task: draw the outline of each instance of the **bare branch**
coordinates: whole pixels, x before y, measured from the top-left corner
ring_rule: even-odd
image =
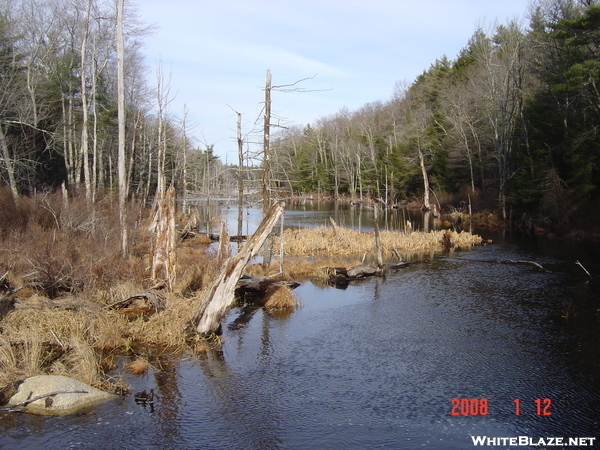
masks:
[[[318,75],[316,74],[311,77],[307,77],[296,81],[294,83],[281,85],[272,86],[272,90],[275,90],[279,92],[318,92],[322,91],[333,90],[333,88],[325,89],[315,89],[295,88],[293,87],[300,83],[307,80],[312,80]]]

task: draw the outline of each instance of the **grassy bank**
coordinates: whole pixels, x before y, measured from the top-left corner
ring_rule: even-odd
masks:
[[[131,245],[128,257],[120,256],[120,232],[116,200],[108,196],[99,200],[92,209],[81,196],[65,200],[60,193],[24,198],[14,201],[9,191],[1,190],[0,195],[0,209],[4,212],[0,221],[0,276],[5,275],[0,297],[9,287],[21,289],[13,295],[15,309],[0,321],[0,388],[10,386],[14,381],[42,373],[72,376],[97,387],[112,389],[124,384],[123,380],[110,377],[120,356],[143,364],[149,349],[174,353],[189,350],[186,327],[197,307],[203,292],[218,269],[214,253],[208,250],[208,241],[197,240],[180,242],[177,248],[177,275],[173,292],[165,293],[167,309],[146,319],[141,315],[131,315],[122,310],[108,309],[109,305],[149,289],[150,241],[148,209],[135,204],[129,204],[128,229]],[[187,219],[180,217],[180,224]]]
[[[128,257],[121,256],[120,231],[116,200],[109,196],[99,199],[92,209],[82,197],[64,199],[60,193],[36,196],[15,201],[9,191],[0,190],[0,268],[0,297],[11,288],[22,288],[11,297],[15,308],[0,320],[0,389],[9,393],[13,382],[38,374],[68,375],[94,386],[109,390],[126,388],[126,379],[122,376],[121,361],[126,361],[125,371],[135,374],[143,372],[152,361],[151,355],[162,353],[177,354],[205,349],[207,344],[189,332],[188,325],[205,293],[219,270],[215,251],[209,246],[210,240],[200,237],[179,241],[176,250],[176,276],[172,292],[163,291],[165,309],[151,315],[116,309],[110,306],[150,289],[151,234],[148,230],[150,209],[134,204],[129,205],[128,224],[131,247]],[[364,233],[342,228],[317,228],[285,231],[283,235],[286,278],[324,280],[328,276],[327,267],[357,265],[364,255],[374,252],[374,233]],[[381,231],[383,258],[391,260],[397,251],[407,259],[414,254],[440,251],[445,234],[455,248],[467,248],[481,243],[480,237],[447,231],[408,234]],[[269,313],[276,314],[277,306],[288,303],[291,293],[282,288],[272,292],[271,303],[264,304]],[[278,272],[279,266],[277,261],[268,270],[257,264],[248,267],[248,272],[257,275],[271,275]],[[177,219],[181,229],[190,219],[180,215]],[[273,239],[273,252],[278,253],[280,241]]]

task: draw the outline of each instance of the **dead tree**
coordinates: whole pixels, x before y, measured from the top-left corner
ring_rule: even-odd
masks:
[[[150,229],[155,235],[153,240],[152,257],[152,267],[151,278],[154,283],[159,283],[162,279],[166,284],[168,289],[172,291],[172,284],[175,278],[175,188],[171,186],[162,199],[157,199],[156,209]]]
[[[270,207],[256,231],[239,253],[229,258],[224,264],[200,305],[197,312],[192,320],[193,325],[198,333],[202,335],[219,334],[221,330],[221,319],[232,301],[237,283],[249,261],[257,254],[284,210],[284,203],[275,203]]]

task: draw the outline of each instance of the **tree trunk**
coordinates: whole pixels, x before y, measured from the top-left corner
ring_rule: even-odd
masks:
[[[265,97],[264,133],[264,139],[263,143],[264,147],[263,162],[263,213],[266,213],[270,206],[270,151],[270,130],[271,108],[271,75],[270,70],[267,70],[266,76]],[[270,242],[267,234],[266,238],[267,242],[264,249],[262,267],[267,269],[271,262]]]
[[[375,203],[374,208],[374,229],[375,241],[376,253],[377,265],[379,269],[383,269],[383,261],[381,245],[379,227],[379,205]]]
[[[197,312],[192,320],[197,332],[204,335],[220,332],[220,325],[222,317],[232,301],[236,285],[250,259],[256,255],[284,210],[284,203],[275,203],[270,207],[257,230],[238,254],[229,258],[226,262],[201,303]]]
[[[81,55],[80,67],[82,114],[81,145],[81,157],[83,162],[84,176],[84,180],[86,192],[86,198],[89,204],[93,200],[91,180],[89,160],[88,137],[88,124],[89,120],[88,115],[87,86],[86,88],[86,71],[87,67],[86,62],[87,42],[89,31],[89,19],[92,0],[88,0],[88,2],[81,47]]]
[[[127,191],[126,187],[125,146],[125,96],[124,73],[124,49],[123,26],[124,0],[118,0],[117,23],[117,77],[118,99],[118,159],[117,163],[118,167],[119,203],[119,211],[121,234],[122,253],[125,258],[128,253],[128,245],[126,207],[126,203]]]
[[[157,201],[155,213],[151,228],[155,235],[154,243],[152,251],[152,266],[151,279],[155,283],[163,279],[167,284],[167,288],[172,291],[172,285],[175,277],[175,190],[172,186],[161,199]]]
[[[263,143],[264,147],[263,162],[263,212],[265,212],[269,209],[270,199],[270,130],[271,108],[271,75],[270,70],[267,70],[265,92],[265,107],[264,122],[264,136]]]
[[[0,145],[2,153],[2,158],[4,161],[8,175],[10,187],[16,202],[18,199],[18,192],[14,170],[14,166],[11,158],[9,149],[5,134],[1,123],[0,126]]]
[[[428,210],[430,209],[429,186],[429,181],[427,172],[424,160],[424,156],[421,150],[419,148],[419,152],[420,166],[422,171],[424,186],[424,209]]]
[[[237,132],[238,154],[238,222],[237,226],[238,236],[242,236],[243,218],[243,196],[244,192],[243,181],[243,166],[244,162],[243,151],[243,143],[241,127],[241,113],[237,113],[238,117],[237,124]]]

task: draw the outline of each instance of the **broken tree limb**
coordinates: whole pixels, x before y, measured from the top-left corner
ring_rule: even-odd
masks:
[[[61,394],[75,394],[80,393],[87,394],[89,391],[81,390],[73,390],[71,391],[57,391],[32,397],[24,401],[8,406],[10,407],[0,409],[0,410],[5,411],[22,411],[17,408],[24,408],[31,403],[41,399],[55,396]]]
[[[192,322],[197,332],[203,335],[220,332],[221,318],[232,301],[236,285],[250,259],[257,254],[284,210],[284,203],[275,203],[270,207],[258,228],[239,253],[229,258],[224,264],[200,305],[197,312],[193,318]]]
[[[586,273],[590,278],[591,280],[592,276],[591,275],[587,270],[580,262],[578,259],[575,263],[576,264],[580,266]]]
[[[397,249],[396,248],[392,248],[392,250],[396,257],[398,258],[399,262],[402,262],[402,258]]]
[[[528,264],[537,267],[545,272],[549,273],[553,273],[553,272],[545,268],[537,262],[525,260],[516,260],[518,261],[510,260],[506,260],[504,261],[500,261],[504,263],[519,264]]]

